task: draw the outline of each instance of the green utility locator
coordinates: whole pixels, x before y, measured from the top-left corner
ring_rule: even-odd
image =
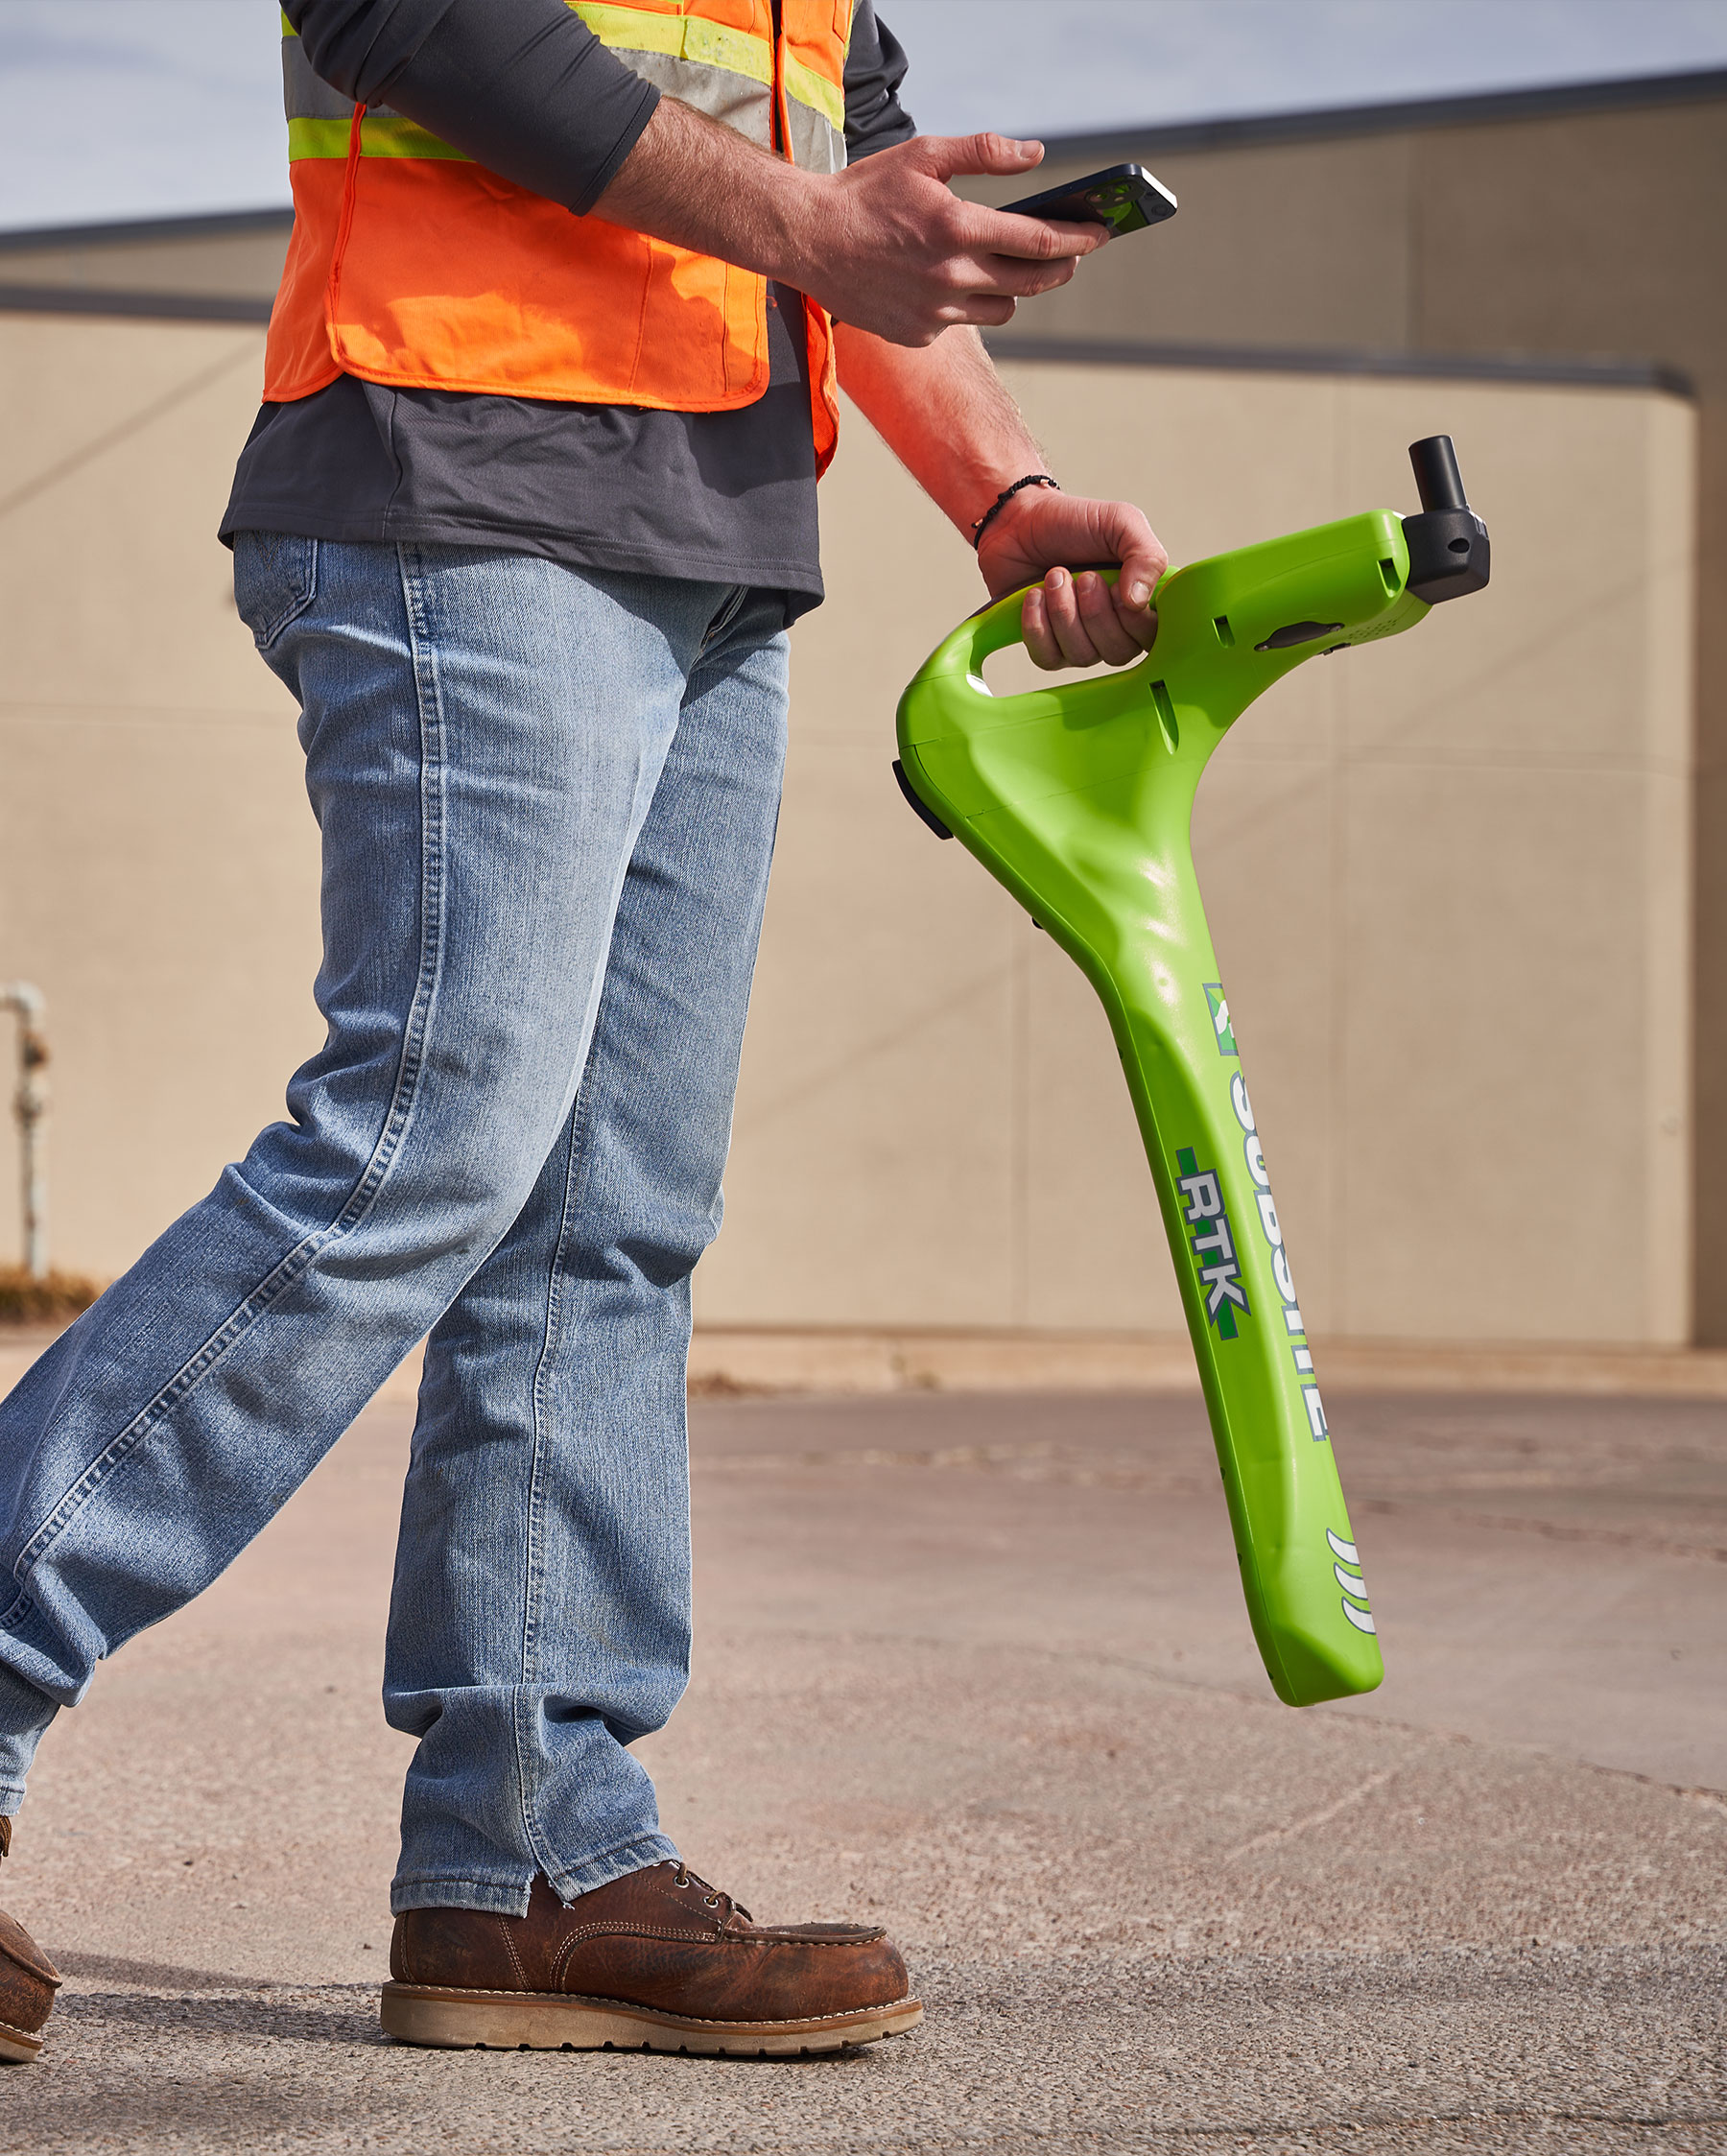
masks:
[[[1259,696],[1307,659],[1413,628],[1434,604],[1485,587],[1489,573],[1488,532],[1467,504],[1448,436],[1411,446],[1422,514],[1377,510],[1196,562],[1166,575],[1157,588],[1158,635],[1146,658],[1119,672],[997,698],[981,679],[985,658],[1021,638],[1021,595],[998,601],[962,625],[921,668],[899,704],[896,775],[911,805],[943,836],[957,836],[1085,971],[1108,1013],[1151,1167],[1212,1424],[1253,1632],[1278,1697],[1296,1706],[1373,1690],[1384,1673],[1373,1617],[1334,1457],[1313,1357],[1191,857],[1191,812],[1200,775],[1222,736]]]

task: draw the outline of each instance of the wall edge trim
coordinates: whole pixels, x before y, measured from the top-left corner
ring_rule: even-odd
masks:
[[[1149,154],[1230,149],[1437,128],[1502,123],[1727,99],[1727,68],[1620,77],[1381,103],[1289,110],[1171,123],[1124,123],[1105,129],[1043,138],[1048,161],[1108,162],[1124,150]]]
[[[0,315],[24,314],[238,323],[265,325],[270,321],[272,300],[236,295],[164,293],[141,290],[22,283],[0,283]]]
[[[291,205],[276,207],[122,220],[0,228],[0,257],[9,252],[230,237],[291,229],[295,216]]]
[[[1542,386],[1653,390],[1694,401],[1695,385],[1684,371],[1656,361],[1602,356],[1525,353],[1479,354],[1387,350],[1347,346],[1256,346],[1247,344],[1006,335],[985,331],[983,341],[995,361],[1236,371],[1313,373],[1517,382]]]

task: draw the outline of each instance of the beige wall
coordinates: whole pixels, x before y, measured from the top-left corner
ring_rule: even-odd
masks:
[[[1201,788],[1195,839],[1218,946],[1312,1321],[1325,1331],[1367,1337],[1678,1340],[1688,1337],[1687,841],[1689,806],[1692,414],[1681,401],[1648,394],[1023,366],[1009,375],[1066,483],[1143,498],[1177,560],[1381,503],[1412,508],[1405,444],[1425,432],[1452,431],[1495,540],[1496,582],[1481,599],[1437,610],[1414,635],[1303,670],[1242,720]],[[734,1142],[727,1231],[698,1279],[705,1321],[1171,1328],[1181,1321],[1146,1173],[1102,1021],[1078,975],[956,845],[938,845],[900,803],[888,775],[893,703],[913,663],[976,600],[970,563],[863,427],[854,424],[825,501],[832,604],[799,631],[791,792]],[[1617,569],[1581,582],[1554,539],[1597,525],[1616,533]]]
[[[1318,117],[1296,115],[1055,146],[1046,180],[1139,155],[1176,188],[1183,207],[1172,225],[1105,250],[1069,287],[1024,309],[1005,337],[1106,339],[1388,353],[1621,359],[1682,368],[1696,386],[1700,588],[1714,590],[1727,559],[1727,103],[1718,77],[1701,76],[1676,95],[1661,84],[1582,85],[1547,96]],[[1694,1294],[1699,1339],[1727,1341],[1727,608],[1702,607],[1698,620],[1692,918]],[[58,243],[0,238],[0,290],[37,281],[200,295],[203,304],[268,300],[280,261],[286,223],[265,216],[111,230]],[[1587,510],[1572,533],[1579,579],[1614,554],[1618,537],[1600,514]]]
[[[1687,368],[1712,396],[1727,387],[1727,239],[1718,211],[1727,181],[1727,99],[1715,80],[1693,103],[1491,115],[1440,123],[1408,117],[1303,139],[1252,139],[1280,122],[1219,129],[1215,143],[1170,145],[1153,130],[1051,155],[1049,185],[1119,157],[1139,157],[1176,192],[1181,209],[1171,223],[1106,249],[1065,288],[1023,308],[1008,333],[1481,354],[1542,353],[1653,360]],[[997,200],[1025,191],[1018,182],[975,182],[965,190]]]
[[[1131,132],[1052,160],[1051,180],[1137,155],[1177,191],[1182,209],[1169,226],[1109,248],[1064,290],[1022,311],[1010,334],[1367,348],[1391,352],[1619,358],[1683,369],[1697,391],[1698,550],[1701,589],[1715,590],[1727,567],[1727,120],[1719,77],[1701,77],[1693,94],[1637,105],[1632,84],[1590,110],[1592,92],[1559,93],[1548,111],[1484,107],[1469,119],[1401,115],[1376,129],[1371,113],[1304,140],[1302,119],[1219,128],[1211,142]],[[1701,841],[1693,848],[1693,1088],[1697,1097],[1693,1273],[1700,1339],[1727,1341],[1727,608],[1705,606],[1697,619],[1696,822]],[[1576,526],[1577,574],[1613,547],[1611,525],[1590,514]]]
[[[316,836],[300,782],[292,702],[262,665],[233,609],[227,555],[213,538],[236,451],[256,411],[262,335],[252,329],[0,317],[0,402],[9,416],[0,463],[0,976],[32,978],[50,997],[55,1110],[50,1132],[53,1248],[59,1264],[114,1274],[281,1109],[286,1075],[322,1034],[309,992],[318,952]],[[16,1253],[9,1168],[0,1187],[0,1253]]]
[[[1686,1335],[1691,408],[1659,394],[1023,366],[1013,381],[1068,483],[1140,493],[1178,560],[1378,503],[1409,507],[1405,442],[1447,428],[1496,538],[1495,586],[1401,640],[1302,671],[1244,719],[1207,775],[1195,837],[1218,944],[1310,1312],[1327,1332],[1384,1337],[1681,1340]],[[255,396],[259,338],[248,329],[0,317],[0,391],[12,415],[0,475],[0,977],[33,977],[52,998],[55,1049],[54,1199],[59,1262],[112,1273],[279,1110],[286,1073],[315,1042],[316,856],[288,706],[234,616],[214,527]],[[1124,1096],[1089,990],[958,846],[936,844],[902,805],[888,776],[893,701],[919,658],[976,600],[969,559],[855,419],[825,500],[832,603],[798,631],[793,765],[733,1152],[727,1230],[698,1280],[707,1322],[1174,1328],[1177,1308]],[[1586,582],[1554,557],[1553,534],[1604,526],[1616,535],[1613,573]],[[16,1247],[10,1208],[0,1202],[0,1253]]]

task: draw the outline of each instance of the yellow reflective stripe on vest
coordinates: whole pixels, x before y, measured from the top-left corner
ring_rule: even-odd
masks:
[[[767,147],[772,142],[769,92],[773,82],[773,51],[768,39],[701,18],[616,4],[616,0],[566,0],[603,43],[622,57],[636,53],[648,64],[638,70],[663,89]],[[291,160],[346,158],[352,107],[347,101],[311,73],[296,32],[283,14],[284,80]],[[784,66],[793,159],[808,170],[830,171],[843,167],[844,97],[842,88],[787,52]],[[363,156],[473,161],[433,134],[385,108],[367,114],[361,129]]]
[[[414,158],[466,162],[473,160],[417,125],[398,115],[368,113],[362,123],[361,155],[370,157]],[[291,161],[309,158],[345,159],[348,154],[352,116],[345,118],[296,118],[289,121],[289,153]]]
[[[820,114],[838,133],[843,134],[845,120],[844,95],[841,86],[828,80],[788,52],[785,57],[784,81],[788,96]]]
[[[616,4],[611,0],[566,0],[604,45],[613,51],[653,53],[741,75],[765,85],[771,84],[773,74],[771,46],[766,38],[697,16],[667,13]]]
[[[608,48],[656,53],[727,69],[768,85],[772,82],[772,54],[768,39],[698,17],[675,15],[616,4],[611,0],[566,0]],[[297,38],[298,33],[282,11],[280,31],[284,38]]]

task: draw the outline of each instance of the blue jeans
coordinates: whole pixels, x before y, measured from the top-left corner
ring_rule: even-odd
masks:
[[[48,1350],[0,1409],[0,1812],[16,1812],[35,1742],[58,1708],[83,1696],[97,1660],[208,1586],[272,1516],[415,1342],[429,1334],[405,1495],[386,1657],[387,1718],[420,1740],[407,1779],[394,1905],[524,1912],[538,1871],[567,1899],[668,1855],[649,1778],[625,1745],[664,1723],[687,1683],[690,1606],[685,1380],[692,1268],[717,1230],[736,1075],[778,808],[788,663],[780,600],[734,586],[561,568],[539,558],[465,548],[358,545],[247,533],[235,547],[237,604],[271,665],[299,699],[310,798],[322,834],[324,1045],[289,1084],[289,1121],[275,1124]],[[246,964],[245,922],[211,922],[211,962]]]

